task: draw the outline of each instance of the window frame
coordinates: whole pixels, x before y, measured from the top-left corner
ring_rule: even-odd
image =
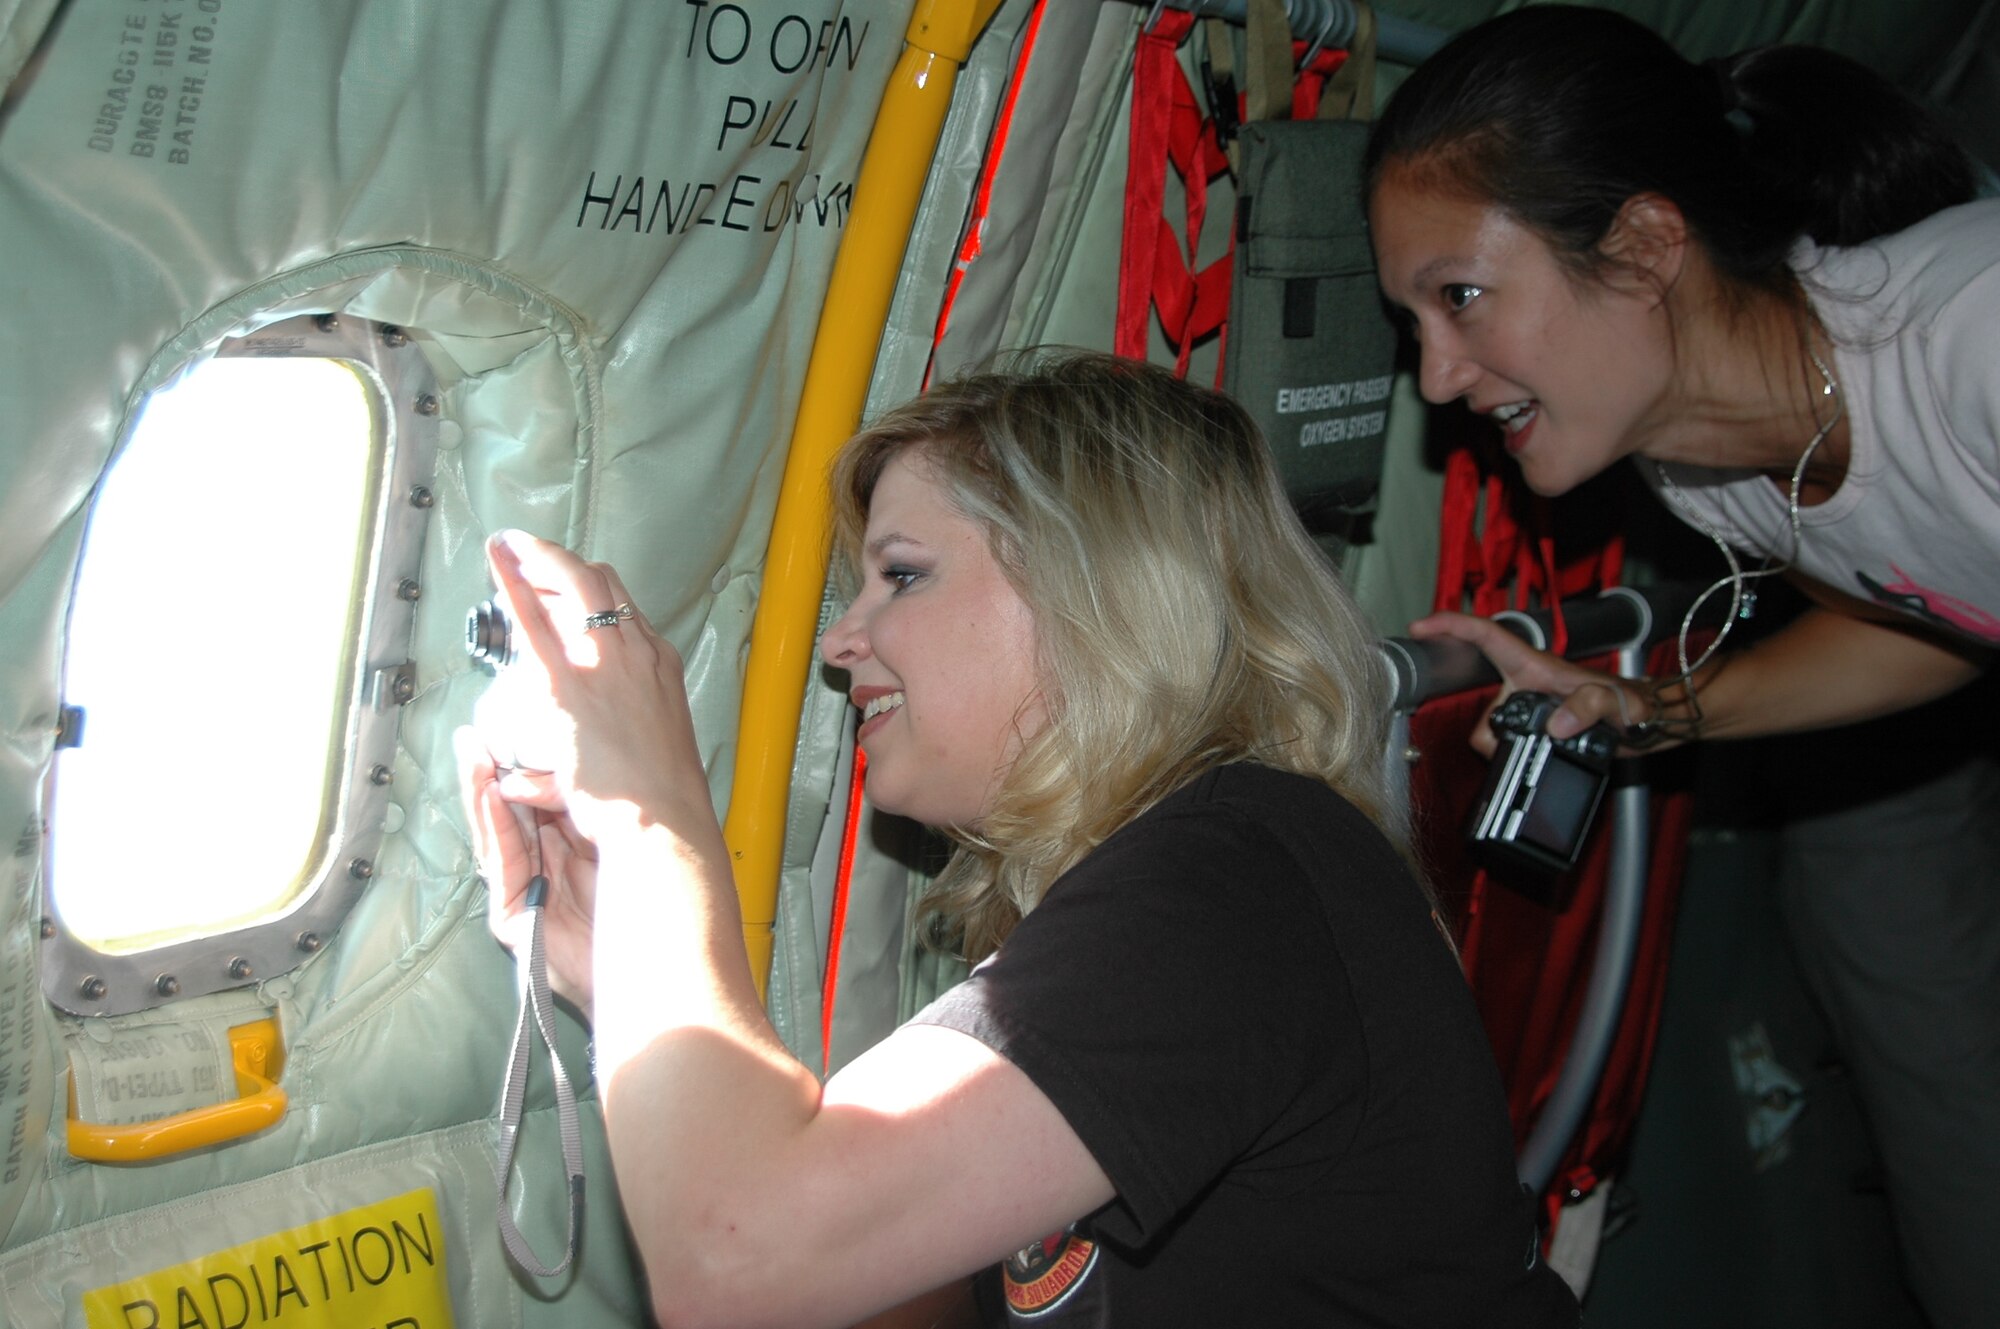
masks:
[[[399,327],[340,313],[293,316],[216,345],[215,358],[322,358],[341,362],[356,373],[370,397],[375,467],[365,518],[357,603],[351,604],[341,749],[327,754],[340,772],[331,805],[320,808],[325,831],[318,856],[298,893],[282,911],[240,928],[127,952],[101,951],[64,928],[44,873],[41,972],[44,995],[56,1008],[81,1016],[123,1015],[256,983],[290,972],[327,946],[373,876],[389,817],[401,708],[416,696],[413,639],[424,540],[430,521],[442,399],[436,376],[415,341]],[[44,797],[59,797],[59,751],[50,766]],[[214,722],[225,725],[245,722],[224,708]],[[163,856],[191,862],[199,857],[162,847]]]

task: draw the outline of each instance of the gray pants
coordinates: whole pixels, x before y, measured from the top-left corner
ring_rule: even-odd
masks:
[[[1800,801],[1785,829],[1781,900],[1803,974],[1824,1010],[1851,1073],[1880,1158],[1907,1274],[1921,1305],[1938,1329],[1987,1329],[2000,1324],[2000,1284],[1991,1271],[2000,1246],[2000,766],[1992,736],[2000,732],[1995,686],[1910,717],[1810,738],[1794,756]]]

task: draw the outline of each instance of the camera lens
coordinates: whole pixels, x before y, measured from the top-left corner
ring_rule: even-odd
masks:
[[[469,611],[466,629],[466,649],[473,660],[500,669],[513,660],[510,624],[502,607],[494,600],[485,600]]]

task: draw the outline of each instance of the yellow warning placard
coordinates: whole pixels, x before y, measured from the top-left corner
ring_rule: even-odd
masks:
[[[433,1191],[423,1188],[85,1293],[81,1304],[89,1329],[452,1329],[442,1228]]]

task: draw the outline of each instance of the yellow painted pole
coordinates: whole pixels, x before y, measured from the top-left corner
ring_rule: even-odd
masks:
[[[920,0],[906,30],[906,46],[883,97],[855,186],[852,212],[825,296],[785,467],[752,632],[738,732],[739,748],[725,828],[741,907],[747,954],[760,998],[768,985],[790,779],[829,559],[830,518],[827,476],[833,454],[858,425],[918,203],[949,106],[957,71],[1001,0]]]

